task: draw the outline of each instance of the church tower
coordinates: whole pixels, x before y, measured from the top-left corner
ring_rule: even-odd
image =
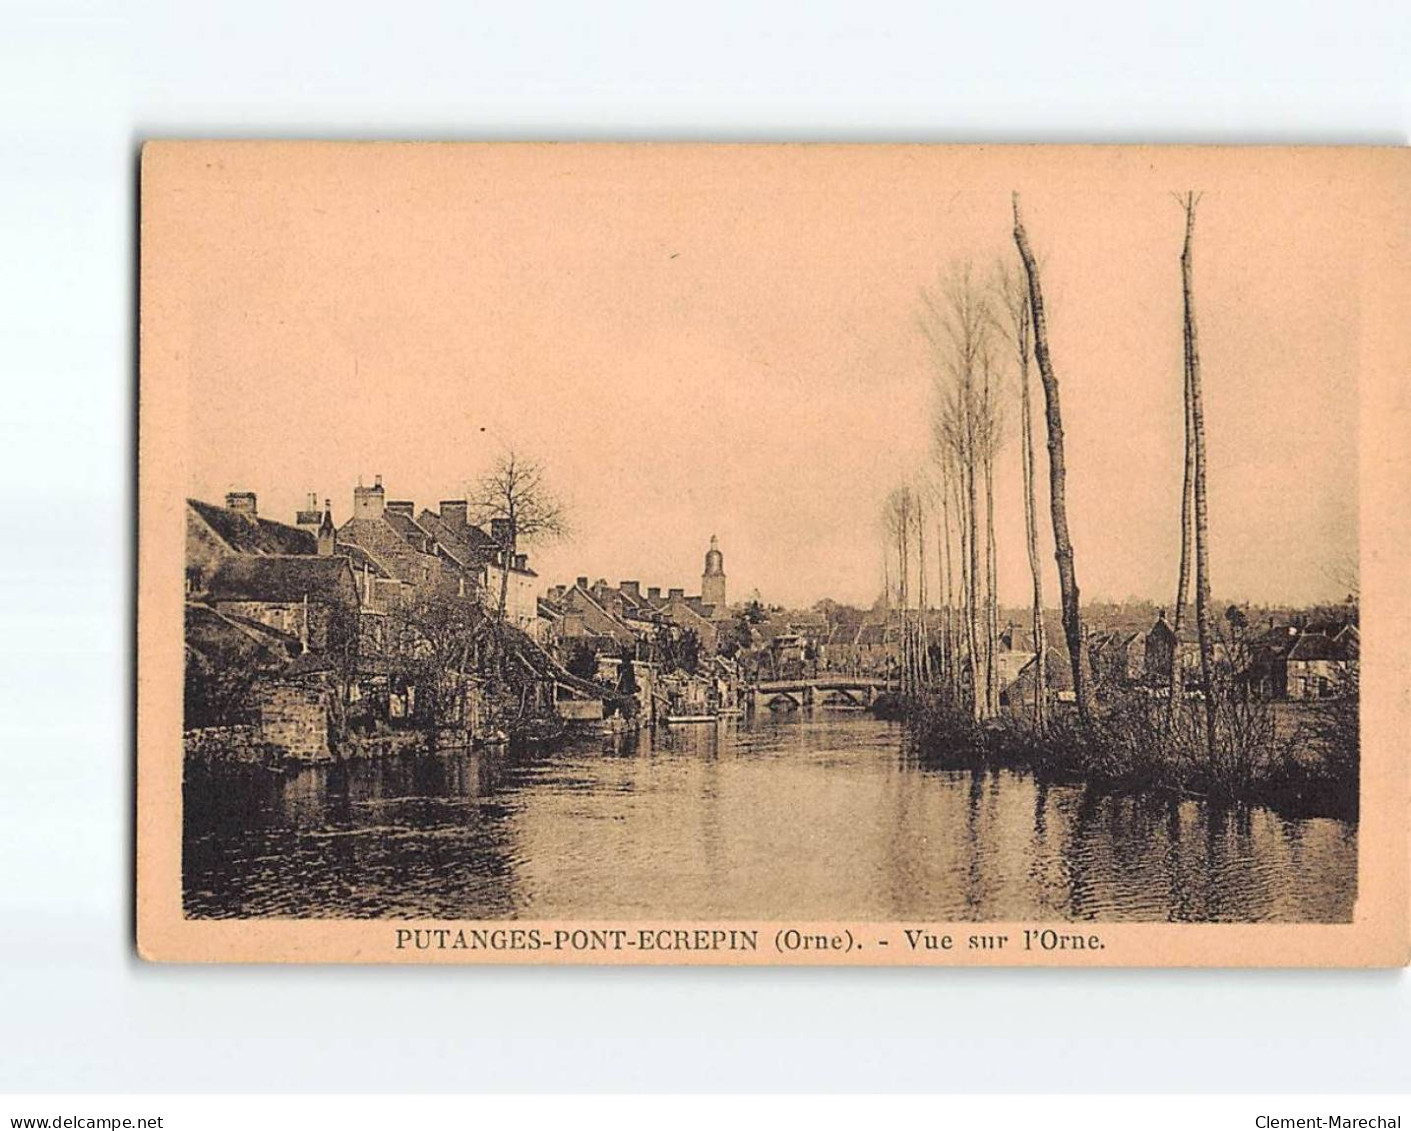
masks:
[[[723,555],[719,549],[717,536],[712,535],[705,559],[704,571],[702,576],[701,597],[703,604],[714,606],[718,612],[723,611],[726,605],[726,576],[723,569]]]

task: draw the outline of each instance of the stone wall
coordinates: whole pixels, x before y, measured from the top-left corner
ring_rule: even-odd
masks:
[[[199,728],[184,731],[183,742],[186,758],[193,758],[251,763],[261,763],[266,757],[266,748],[260,738],[257,727],[247,725],[234,725]]]
[[[259,684],[254,691],[254,699],[260,718],[259,731],[261,740],[287,757],[305,761],[330,761],[328,693],[324,688],[291,682],[272,681]]]

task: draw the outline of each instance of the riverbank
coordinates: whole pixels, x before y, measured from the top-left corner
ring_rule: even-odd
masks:
[[[724,727],[680,727],[566,741],[552,750],[470,749],[302,766],[277,775],[242,766],[193,767],[183,790],[185,908],[192,917],[406,918],[749,919],[916,921],[1346,922],[1356,895],[1357,832],[1344,821],[1284,818],[1263,807],[1219,808],[1195,797],[1158,803],[1006,769],[955,772],[921,756],[903,727],[860,713],[819,709],[751,716]]]
[[[1050,781],[1084,782],[1112,792],[1170,798],[1197,798],[1218,805],[1262,805],[1289,816],[1325,816],[1355,822],[1359,809],[1359,754],[1356,741],[1356,703],[1336,702],[1302,706],[1230,699],[1218,707],[1216,748],[1212,753],[1204,735],[1203,707],[1197,700],[1186,704],[1171,719],[1166,702],[1133,697],[1104,705],[1088,727],[1081,724],[1072,708],[1053,717],[1042,734],[1026,718],[1010,713],[978,723],[936,695],[909,702],[880,703],[879,715],[903,721],[920,756],[930,763],[961,768],[991,767],[1024,770]]]

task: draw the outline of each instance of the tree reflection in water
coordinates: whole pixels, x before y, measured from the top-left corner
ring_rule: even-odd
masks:
[[[1027,921],[1348,921],[1356,895],[1356,825],[1325,818],[1287,819],[1262,809],[1220,810],[1199,801],[1123,797],[1005,770],[948,766],[919,754],[897,726],[861,715],[819,709],[775,718],[581,742],[550,753],[495,750],[400,756],[275,773],[251,767],[189,765],[185,786],[184,880],[187,914],[198,917],[804,919]]]

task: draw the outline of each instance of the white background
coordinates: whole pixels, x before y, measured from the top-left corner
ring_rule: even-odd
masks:
[[[0,784],[0,1090],[916,1089],[1301,1091],[1406,1089],[1411,1081],[1411,982],[1391,972],[1180,972],[182,968],[140,965],[131,947],[131,574],[133,490],[135,158],[139,139],[166,136],[1139,141],[1404,143],[1411,106],[1411,20],[1403,3],[968,4],[706,4],[352,4],[35,2],[0,3]]]

